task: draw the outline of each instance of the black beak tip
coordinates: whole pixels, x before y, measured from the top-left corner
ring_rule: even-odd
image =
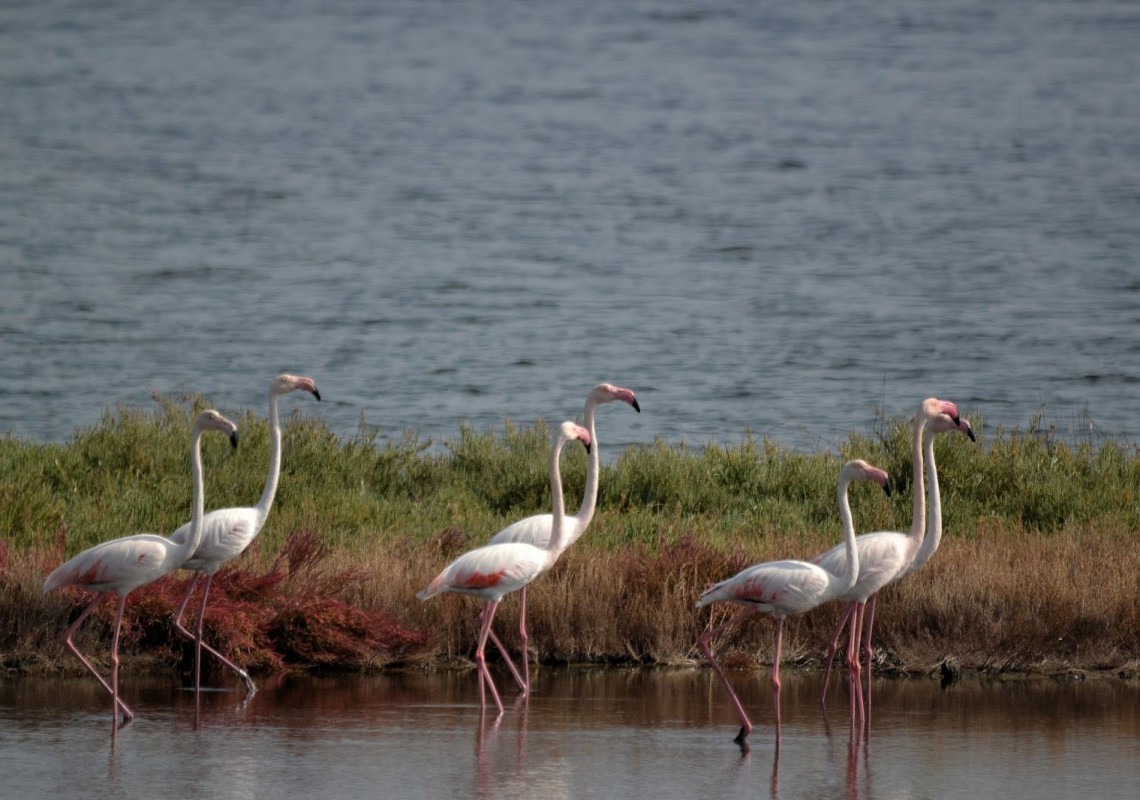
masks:
[[[322,399],[318,390],[314,389],[312,393],[318,402]]]
[[[588,454],[591,452],[591,444],[589,443],[584,443],[584,445],[585,449]]]
[[[640,406],[636,398],[634,398],[631,403],[632,406],[636,412],[640,413],[641,411]]]
[[[885,493],[889,498],[892,494],[892,490],[891,485],[889,479],[884,483],[883,488]]]
[[[233,449],[237,449],[238,445],[238,435],[236,431],[230,434],[230,438],[231,444]]]
[[[977,442],[976,437],[972,428],[967,428],[966,432],[971,442]]]

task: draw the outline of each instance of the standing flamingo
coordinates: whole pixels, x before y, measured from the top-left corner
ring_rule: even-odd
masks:
[[[787,615],[807,612],[847,591],[855,584],[860,571],[859,556],[847,493],[849,483],[858,480],[876,481],[890,495],[889,480],[886,472],[861,460],[852,460],[845,464],[840,473],[837,489],[847,557],[842,566],[834,572],[805,561],[783,560],[754,565],[704,591],[696,604],[698,608],[713,602],[726,601],[744,607],[744,611],[718,626],[705,632],[698,640],[698,646],[720,677],[742,721],[742,727],[735,741],[743,745],[753,726],[723,669],[713,656],[709,647],[709,641],[727,627],[741,622],[754,613],[767,613],[775,619],[775,650],[773,662],[772,683],[776,722],[776,743],[780,741],[780,689],[779,670],[781,658],[783,622]]]
[[[564,537],[564,504],[559,462],[561,452],[566,442],[577,439],[589,449],[591,440],[588,430],[568,421],[562,423],[554,440],[550,461],[550,479],[553,511],[551,532],[546,548],[520,542],[489,544],[461,555],[447,567],[423,590],[416,595],[422,602],[442,592],[453,592],[475,596],[484,601],[475,659],[480,681],[481,708],[485,710],[485,690],[489,688],[501,717],[504,708],[485,662],[484,651],[495,611],[505,595],[520,589],[550,568],[562,552]]]
[[[204,506],[203,474],[200,447],[201,434],[207,430],[218,430],[227,434],[236,449],[237,443],[237,429],[235,424],[213,409],[198,414],[193,428],[192,445],[193,504],[189,535],[185,542],[179,543],[156,534],[137,534],[102,543],[86,550],[56,568],[45,581],[43,590],[45,594],[61,586],[77,586],[99,593],[65,633],[64,642],[65,648],[75,655],[113,697],[113,718],[117,727],[119,708],[123,714],[123,725],[133,719],[134,714],[118,697],[118,644],[126,597],[132,590],[149,583],[179,568],[198,546],[201,537]],[[71,641],[74,634],[107,592],[118,595],[111,650],[111,681],[109,685]]]
[[[214,510],[205,515],[201,522],[201,541],[191,557],[182,566],[195,572],[173,617],[173,626],[179,633],[195,642],[195,690],[200,691],[201,652],[203,648],[236,674],[245,684],[248,694],[257,690],[248,672],[202,641],[204,615],[213,576],[224,563],[240,555],[254,540],[266,521],[274,500],[280,474],[282,458],[282,434],[278,411],[278,397],[297,390],[309,391],[319,402],[320,396],[314,381],[308,377],[283,374],[276,377],[269,386],[269,421],[271,437],[271,457],[267,481],[257,506]],[[191,634],[182,624],[183,614],[194,589],[204,573],[206,578],[199,607],[196,634]],[[171,539],[179,544],[189,538],[190,522],[173,532]]]
[[[640,407],[633,390],[601,382],[588,393],[584,408],[584,424],[589,433],[592,446],[589,450],[586,480],[582,502],[577,513],[564,519],[563,542],[560,549],[564,551],[584,534],[595,512],[599,485],[600,453],[596,436],[595,409],[597,405],[618,401],[627,403],[640,413]],[[488,544],[517,542],[530,544],[545,549],[551,537],[553,518],[549,513],[528,517],[511,524],[492,537]],[[526,629],[526,607],[527,587],[523,586],[519,596],[519,631],[523,664],[523,676],[518,674],[506,649],[492,630],[488,636],[501,653],[524,697],[529,693],[528,635]]]
[[[909,534],[882,531],[860,535],[857,540],[861,568],[857,582],[838,598],[847,602],[847,607],[829,642],[826,672],[820,697],[822,703],[826,693],[832,662],[843,627],[850,621],[853,640],[848,652],[857,656],[853,661],[849,658],[849,668],[861,685],[858,655],[865,605],[881,588],[900,575],[921,551],[924,543],[926,520],[925,496],[923,485],[923,435],[929,427],[932,433],[958,429],[960,419],[954,403],[928,398],[921,403],[915,421],[912,448],[914,492],[912,525]],[[834,547],[812,560],[829,571],[842,569],[847,554],[843,548]],[[934,468],[933,440],[932,436],[926,440],[925,453],[928,463]],[[867,673],[870,674],[870,638],[865,652]],[[937,486],[934,482],[934,499],[937,500]]]

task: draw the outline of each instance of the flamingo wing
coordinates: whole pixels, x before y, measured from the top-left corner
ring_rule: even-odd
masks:
[[[63,586],[77,586],[95,591],[112,591],[121,594],[157,579],[167,573],[166,562],[170,550],[169,541],[154,534],[137,534],[97,545],[82,552],[55,569],[45,580],[44,593]]]
[[[822,568],[807,562],[792,560],[762,563],[749,567],[734,576],[711,587],[703,593],[697,603],[697,607],[718,601],[726,601],[754,608],[761,612],[790,614],[805,612],[822,602],[831,583],[828,575]]]
[[[487,599],[497,599],[526,585],[547,568],[547,553],[531,545],[516,543],[504,543],[488,545],[468,552],[460,556],[441,572],[417,597],[423,601],[441,592],[450,591],[475,595]]]

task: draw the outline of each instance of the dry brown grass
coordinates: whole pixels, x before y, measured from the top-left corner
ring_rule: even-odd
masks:
[[[1140,553],[1129,534],[1075,525],[1049,536],[985,525],[970,541],[945,537],[942,548],[924,569],[882,592],[875,624],[876,659],[880,669],[914,672],[934,671],[944,662],[964,671],[1062,673],[1083,670],[1135,674],[1140,654]],[[703,545],[693,536],[681,536],[676,542],[611,552],[580,546],[568,551],[550,573],[533,583],[527,604],[532,657],[547,663],[683,664],[699,659],[694,643],[702,631],[736,612],[726,605],[698,611],[693,605],[702,588],[758,561],[794,555],[806,557],[824,548],[828,542],[789,542],[770,536],[755,546],[726,553]],[[478,601],[448,594],[421,605],[413,595],[462,549],[463,535],[453,531],[438,535],[430,548],[378,548],[365,556],[368,571],[382,577],[363,583],[353,602],[390,608],[404,626],[432,632],[432,644],[421,658],[449,662],[471,658],[478,625]],[[834,604],[790,621],[785,630],[784,663],[819,665],[841,608]],[[770,664],[772,653],[772,622],[759,617],[724,633],[714,645],[731,665]],[[496,631],[508,646],[517,647],[517,603],[508,597],[496,617]]]

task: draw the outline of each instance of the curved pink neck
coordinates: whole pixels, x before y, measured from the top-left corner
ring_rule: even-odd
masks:
[[[560,456],[565,440],[560,436],[552,448],[550,466],[550,480],[552,500],[552,526],[547,548],[548,553],[555,558],[561,550],[566,527],[564,523],[565,512],[564,505],[563,487],[560,475]]]
[[[926,512],[923,464],[923,437],[927,419],[922,406],[916,416],[912,445],[913,473],[913,518],[911,528],[908,536],[912,541],[912,553],[917,551],[921,545],[925,531],[925,510]]]
[[[278,396],[271,387],[269,394],[269,420],[271,443],[271,456],[267,481],[256,508],[263,519],[267,518],[273,503],[280,476],[282,457],[282,433],[279,421],[278,408]]]
[[[578,522],[577,528],[584,531],[595,513],[600,480],[600,452],[597,441],[595,426],[595,413],[596,405],[593,400],[588,398],[585,407],[583,420],[591,438],[591,445],[588,457],[586,480],[581,504],[577,512],[574,516]]]
[[[858,550],[854,525],[848,497],[848,489],[851,482],[847,477],[842,476],[837,488],[840,513],[844,533],[846,558],[844,570],[836,577],[838,582],[837,589],[841,592],[845,592],[853,587],[857,581],[859,568]]]

